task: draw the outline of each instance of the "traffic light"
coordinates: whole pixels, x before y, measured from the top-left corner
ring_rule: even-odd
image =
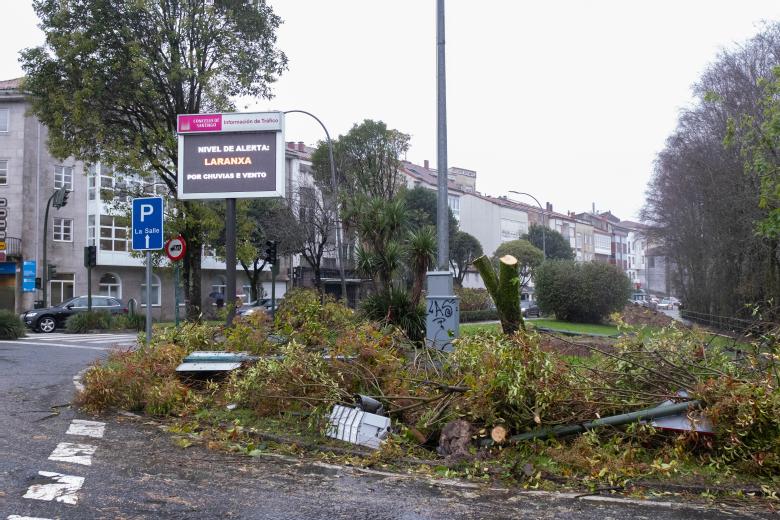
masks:
[[[64,187],[62,187],[57,189],[54,194],[52,204],[55,208],[59,209],[66,206],[69,195],[69,191]]]
[[[56,267],[54,264],[48,264],[47,267],[47,280],[52,280],[56,275],[57,274]]]
[[[266,241],[265,258],[266,262],[273,265],[277,264],[277,245],[276,241],[268,240]]]
[[[86,246],[84,249],[84,267],[90,268],[91,267],[95,267],[97,264],[97,257],[96,255],[97,251],[96,246],[92,245],[93,246]]]

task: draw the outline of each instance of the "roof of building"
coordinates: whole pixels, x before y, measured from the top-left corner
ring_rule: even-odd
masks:
[[[405,174],[429,185],[437,186],[438,182],[438,172],[429,168],[406,161],[402,161],[402,169]],[[448,180],[448,190],[452,190],[461,193],[465,193],[465,191],[458,187],[458,185],[452,181]]]
[[[0,90],[16,90],[20,88],[21,82],[23,78],[19,77],[21,78],[17,78],[6,80],[0,80]]]

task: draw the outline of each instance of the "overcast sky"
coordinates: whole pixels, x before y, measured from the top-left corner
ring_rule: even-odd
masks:
[[[690,87],[721,49],[734,47],[760,30],[761,22],[780,20],[780,3],[775,0],[647,0],[643,2],[619,0],[480,1],[450,0],[447,4],[447,62],[449,165],[477,170],[477,189],[490,195],[505,195],[510,190],[527,191],[561,211],[610,210],[623,219],[634,219],[642,203],[655,156],[674,127],[679,110],[692,102]],[[305,109],[319,115],[334,136],[347,132],[352,124],[371,117],[412,135],[408,160],[436,164],[435,0],[268,0],[285,22],[279,34],[279,45],[289,57],[289,69],[275,86],[276,98],[240,107],[261,110]],[[43,41],[28,0],[2,0],[4,28],[0,33],[0,80],[20,76],[17,50]],[[323,137],[318,125],[301,114],[288,116],[286,138],[312,144]]]

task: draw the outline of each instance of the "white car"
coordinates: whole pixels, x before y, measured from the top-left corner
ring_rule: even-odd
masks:
[[[680,302],[677,298],[673,297],[666,297],[661,300],[658,304],[658,309],[667,310],[673,310],[680,307]]]

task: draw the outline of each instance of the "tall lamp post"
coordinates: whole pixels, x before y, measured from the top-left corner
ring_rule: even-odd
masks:
[[[534,200],[540,208],[542,216],[542,220],[543,256],[546,260],[546,235],[545,228],[546,230],[545,217],[545,211],[539,201],[534,196],[530,194],[525,192],[521,192],[513,190],[509,190],[509,193],[528,196]]]
[[[343,253],[341,227],[341,221],[339,216],[338,201],[338,187],[336,179],[335,166],[332,141],[329,133],[323,122],[317,117],[311,113],[303,110],[288,110],[283,114],[298,113],[308,115],[319,123],[325,133],[328,146],[328,150],[331,175],[331,181],[333,193],[333,210],[336,221],[337,252],[340,274],[342,299],[345,305],[348,305],[348,300],[345,277],[345,272],[343,258]]]

